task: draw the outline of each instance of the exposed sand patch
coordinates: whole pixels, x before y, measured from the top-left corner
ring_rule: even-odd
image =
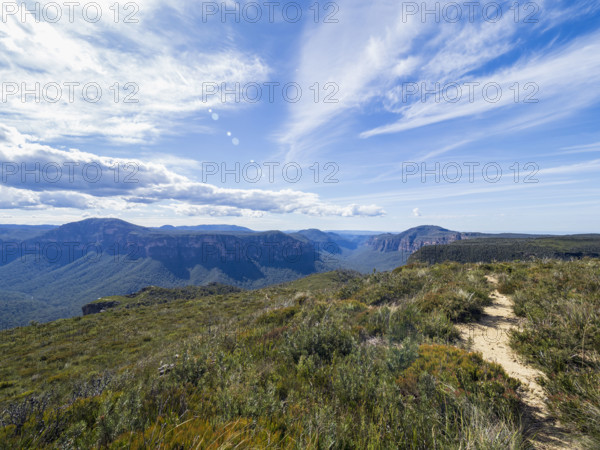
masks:
[[[493,304],[485,308],[479,322],[474,324],[463,324],[458,326],[463,340],[471,343],[470,350],[480,352],[486,360],[500,364],[510,376],[522,382],[522,387],[519,393],[528,409],[527,419],[534,430],[535,435],[532,439],[533,446],[538,449],[552,449],[577,448],[573,442],[569,442],[565,433],[550,416],[545,401],[545,392],[535,379],[544,377],[543,373],[522,363],[517,354],[509,347],[509,331],[519,325],[519,319],[514,315],[511,299],[495,290],[492,295]],[[498,279],[488,276],[488,281],[497,285]]]

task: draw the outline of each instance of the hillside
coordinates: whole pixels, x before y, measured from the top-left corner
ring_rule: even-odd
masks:
[[[414,262],[420,261],[433,264],[446,261],[465,262],[485,262],[523,260],[549,258],[566,259],[590,257],[596,258],[600,256],[600,235],[596,234],[588,235],[560,236],[516,239],[512,238],[498,238],[474,239],[466,241],[454,242],[449,245],[434,245],[426,246],[417,251],[410,257],[409,261]]]
[[[353,270],[363,273],[391,270],[406,263],[412,254],[421,250],[434,248],[435,258],[423,257],[428,250],[418,253],[416,260],[437,261],[438,248],[445,252],[458,250],[458,257],[442,258],[463,261],[463,248],[473,249],[477,261],[494,252],[500,235],[457,232],[434,226],[422,226],[397,234],[369,235],[364,234],[350,235],[311,229],[288,233],[278,231],[256,232],[241,227],[229,226],[164,227],[160,229],[137,226],[117,219],[90,219],[57,227],[14,227],[12,235],[27,237],[2,242],[0,262],[0,329],[22,326],[32,321],[42,322],[79,315],[83,305],[101,297],[134,293],[149,285],[169,288],[220,283],[244,289],[255,289],[278,283],[295,280],[307,275],[334,270]],[[511,241],[516,247],[532,242],[531,237],[513,236]],[[569,255],[594,256],[594,252],[570,252]],[[520,256],[515,250],[507,253],[509,259]],[[543,256],[556,256],[557,252],[546,252]]]
[[[569,432],[575,448],[600,444],[597,386],[600,381],[600,318],[594,312],[600,303],[600,260],[587,260],[576,262],[517,263],[486,265],[412,265],[390,272],[362,276],[349,272],[332,272],[254,291],[225,290],[222,286],[173,290],[151,288],[121,299],[122,303],[102,313],[0,332],[0,442],[11,448],[50,448],[107,446],[112,448],[199,447],[348,448],[526,448],[537,439],[539,427],[523,402],[524,388],[498,365],[467,351],[456,324],[478,322],[496,287],[486,279],[492,275],[499,280],[498,289],[515,298],[515,312],[522,320],[519,332],[511,336],[511,346],[548,375],[550,381],[544,387],[552,417],[559,419]],[[584,322],[578,323],[578,313],[586,311]],[[567,376],[577,383],[564,383]],[[570,358],[575,348],[579,358]]]
[[[82,305],[102,296],[133,293],[149,285],[172,287],[219,282],[245,288],[256,288],[279,282],[296,279],[309,274],[325,270],[326,266],[321,260],[320,250],[311,243],[279,232],[249,233],[240,234],[205,232],[161,232],[112,219],[91,219],[65,225],[24,241],[7,243],[3,246],[0,267],[0,327],[4,328],[27,324],[30,320],[45,321],[78,315]]]
[[[0,225],[0,241],[5,242],[20,241],[33,238],[55,228],[55,226],[47,225],[39,225],[35,226],[27,225],[4,225]]]
[[[312,229],[287,234],[278,231],[258,232],[235,226],[212,226],[146,228],[115,219],[90,219],[57,227],[15,227],[12,240],[3,242],[0,261],[0,329],[24,325],[32,321],[42,322],[79,315],[83,305],[100,297],[134,293],[151,284],[168,288],[215,283],[222,283],[246,289],[262,288],[271,284],[294,280],[307,275],[335,269],[349,269],[367,273],[376,270],[390,270],[406,263],[411,252],[425,244],[450,242],[457,233],[435,227],[420,227],[400,234],[371,237],[364,235],[344,235]]]
[[[384,271],[393,269],[408,262],[411,255],[424,247],[433,245],[444,246],[459,241],[464,241],[474,239],[491,239],[503,237],[517,239],[534,237],[533,235],[515,234],[491,234],[468,232],[461,232],[449,230],[441,227],[428,225],[413,228],[397,234],[390,233],[368,236],[360,236],[356,247],[351,251],[341,251],[342,266],[365,273],[375,269]]]

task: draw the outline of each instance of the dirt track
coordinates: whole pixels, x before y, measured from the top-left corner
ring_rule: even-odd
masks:
[[[511,299],[495,290],[492,295],[493,304],[485,308],[479,322],[475,324],[462,325],[458,327],[465,342],[469,342],[471,351],[480,352],[486,360],[500,364],[510,376],[521,381],[520,395],[528,410],[526,419],[530,428],[534,431],[535,436],[531,440],[536,449],[551,449],[578,448],[574,443],[568,441],[566,435],[550,417],[545,401],[545,395],[543,390],[536,380],[544,376],[541,372],[527,365],[523,364],[509,346],[509,331],[518,326],[518,319],[514,314]],[[489,276],[488,281],[497,285],[498,279]]]

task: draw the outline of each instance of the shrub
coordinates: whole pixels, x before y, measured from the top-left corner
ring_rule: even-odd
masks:
[[[419,356],[415,361],[398,379],[398,383],[402,391],[413,396],[419,396],[418,382],[424,373],[432,376],[436,382],[441,383],[451,388],[453,393],[460,396],[464,396],[471,401],[480,403],[492,408],[500,416],[508,416],[514,420],[518,417],[519,407],[519,398],[516,391],[520,384],[517,380],[510,378],[498,364],[490,363],[483,360],[480,354],[467,352],[459,348],[442,345],[422,345],[419,349]]]
[[[356,345],[355,339],[350,332],[332,321],[326,320],[313,326],[309,326],[305,325],[296,331],[287,334],[284,346],[295,363],[298,362],[301,356],[315,356],[323,362],[331,362],[335,355],[339,355],[344,356],[350,354]]]

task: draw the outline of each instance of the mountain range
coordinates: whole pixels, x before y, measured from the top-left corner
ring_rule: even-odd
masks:
[[[510,236],[457,232],[434,226],[421,226],[396,234],[371,235],[329,232],[313,229],[285,233],[280,231],[257,232],[243,227],[224,225],[148,228],[115,219],[88,219],[56,227],[0,226],[0,329],[24,325],[32,321],[47,321],[80,315],[82,306],[101,297],[133,294],[148,286],[171,288],[218,283],[244,289],[254,289],[297,279],[310,274],[339,269],[348,269],[364,273],[389,270],[405,264],[411,255],[425,246],[444,245],[467,239]],[[531,237],[526,235],[509,235],[514,238]]]

